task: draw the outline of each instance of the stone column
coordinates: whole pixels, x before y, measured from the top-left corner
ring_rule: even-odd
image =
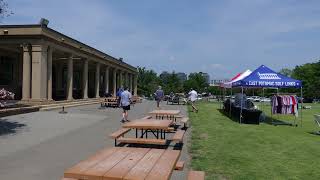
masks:
[[[115,67],[113,70],[113,96],[115,97],[116,96],[117,86],[117,70]]]
[[[134,74],[134,95],[137,96],[137,76],[138,75]]]
[[[48,59],[47,66],[47,97],[49,101],[52,100],[52,55],[53,51],[52,47],[49,47],[48,52],[48,57],[47,61]]]
[[[67,100],[72,100],[73,98],[73,55],[71,55],[68,59],[68,64],[67,79]]]
[[[119,88],[123,87],[123,77],[122,72],[123,71],[119,70]]]
[[[47,50],[48,46],[43,44],[41,45],[32,45],[32,68],[31,92],[32,90],[31,95],[32,100],[38,101],[42,101],[47,100]]]
[[[125,86],[129,88],[129,75],[127,71],[125,74]]]
[[[108,65],[105,69],[105,76],[104,81],[105,89],[104,87],[105,92],[109,93],[109,67]]]
[[[83,89],[83,99],[87,99],[88,97],[88,61],[86,58],[84,61],[83,73],[82,75],[83,83],[82,87]]]
[[[130,85],[129,84],[130,88],[130,92],[133,93],[133,76],[130,72],[129,77],[129,83]]]
[[[23,45],[23,71],[22,94],[22,100],[28,100],[30,99],[31,85],[30,87],[31,81],[31,60],[30,47],[27,45]]]
[[[95,97],[98,98],[100,97],[99,93],[100,85],[100,63],[98,63],[96,64],[96,68],[95,83]]]

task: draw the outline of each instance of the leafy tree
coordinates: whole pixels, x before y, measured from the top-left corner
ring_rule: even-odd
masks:
[[[213,95],[221,95],[223,92],[222,93],[223,89],[218,86],[209,86],[208,88],[208,92],[209,92]]]
[[[5,17],[7,17],[13,14],[13,13],[9,8],[8,3],[4,0],[0,0],[0,21]]]
[[[199,92],[204,92],[204,91],[209,85],[206,81],[205,77],[200,73],[191,73],[189,76],[188,80],[184,82],[184,88],[185,92],[187,92],[192,88]]]
[[[148,70],[144,67],[138,67],[138,94],[140,95],[144,95],[148,97],[151,95],[149,94],[153,94],[159,85],[160,84],[160,80],[157,75],[153,70]]]
[[[162,80],[162,84],[164,92],[167,94],[169,94],[171,92],[178,93],[183,92],[183,84],[175,72],[171,72],[173,73],[167,75],[160,80]]]
[[[307,98],[319,98],[320,96],[320,61],[313,63],[308,63],[300,66],[296,66],[293,71],[292,76],[293,78],[297,79],[302,80],[304,93],[304,97]]]
[[[284,69],[281,69],[279,73],[280,73],[286,76],[291,77],[293,72],[293,70],[286,68],[282,68]]]

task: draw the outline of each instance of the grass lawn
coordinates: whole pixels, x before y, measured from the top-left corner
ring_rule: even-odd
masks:
[[[303,126],[295,127],[283,125],[278,126],[262,123],[259,125],[252,125],[240,124],[233,121],[219,112],[220,104],[216,103],[200,102],[198,103],[199,113],[194,113],[190,112],[191,109],[189,105],[189,116],[191,120],[192,128],[191,154],[192,158],[191,165],[193,169],[206,171],[207,179],[306,179],[320,179],[320,136],[310,133],[318,130],[314,121],[313,114],[320,114],[320,105],[311,104],[312,109],[303,111]],[[279,116],[279,120],[285,120],[292,123],[294,116]],[[270,106],[264,108],[266,112],[270,112]]]

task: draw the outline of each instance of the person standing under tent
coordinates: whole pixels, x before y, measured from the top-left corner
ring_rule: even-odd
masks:
[[[192,110],[194,112],[198,112],[198,110],[195,105],[195,101],[197,100],[198,94],[195,90],[191,89],[189,93],[188,94],[190,102],[191,100]]]
[[[128,112],[130,109],[130,107],[132,95],[128,90],[128,87],[125,87],[123,92],[121,93],[120,98],[121,96],[120,100],[120,104],[123,109],[122,118],[121,122],[123,123],[125,122],[129,122],[128,117]]]
[[[160,104],[160,103],[162,100],[164,96],[164,91],[163,91],[161,86],[158,86],[158,88],[154,94],[155,94],[155,99],[157,102],[157,108],[159,108]]]

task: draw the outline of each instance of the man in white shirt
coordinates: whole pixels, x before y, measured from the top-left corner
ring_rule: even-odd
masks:
[[[128,112],[130,109],[130,107],[132,95],[128,90],[128,87],[125,87],[124,91],[121,93],[120,98],[121,96],[120,100],[120,104],[123,109],[122,117],[123,115],[123,117],[121,121],[123,123],[127,121],[129,121],[128,118]]]
[[[198,95],[196,91],[192,89],[191,89],[189,93],[188,94],[190,102],[191,100],[192,110],[194,112],[198,112],[198,110],[195,105],[195,101],[197,100]]]

